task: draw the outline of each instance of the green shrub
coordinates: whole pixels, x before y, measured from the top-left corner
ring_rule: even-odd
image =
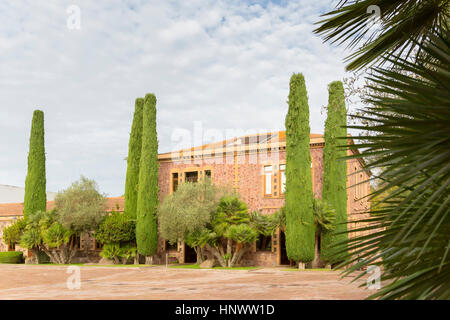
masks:
[[[133,258],[136,256],[136,251],[137,251],[136,247],[130,244],[126,244],[122,246],[118,243],[109,243],[104,246],[100,256],[107,259],[113,260],[116,265],[121,263],[125,264],[129,262]]]
[[[121,213],[113,211],[110,215],[105,216],[102,220],[100,224],[95,232],[94,236],[96,240],[104,244],[114,243],[129,242],[134,242],[136,238],[135,237],[135,232],[136,224],[134,220],[131,220],[129,216]]]
[[[10,245],[14,244],[19,243],[21,237],[24,231],[26,226],[26,222],[24,218],[18,220],[12,224],[3,229],[3,242]]]
[[[0,263],[14,264],[23,263],[24,259],[23,257],[23,253],[19,251],[10,251],[8,252],[0,252]]]

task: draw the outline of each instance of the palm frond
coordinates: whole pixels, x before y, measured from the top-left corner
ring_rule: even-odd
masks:
[[[416,1],[402,0],[354,0],[350,1],[341,1],[336,9],[323,15],[324,19],[318,22],[319,26],[314,32],[323,36],[325,41],[338,44],[346,44],[351,48],[360,47],[347,57],[348,64],[346,69],[351,70],[359,69],[373,62],[384,62],[388,59],[398,56],[408,58],[416,48],[421,48],[417,44],[422,44],[432,34],[440,28],[447,32],[450,12],[450,2],[441,0],[420,0]],[[374,15],[369,8],[378,8],[381,15],[381,20],[377,29],[370,25]]]
[[[370,79],[374,93],[367,100],[373,107],[367,108],[363,117],[377,123],[371,127],[359,127],[364,130],[372,131],[375,135],[354,136],[355,144],[351,147],[364,148],[361,156],[371,159],[365,168],[379,173],[372,177],[383,182],[369,197],[373,200],[370,212],[371,217],[363,221],[365,226],[359,229],[363,234],[336,245],[351,250],[342,266],[348,266],[345,276],[367,265],[378,265],[383,267],[382,279],[388,284],[370,298],[387,299],[450,299],[450,291],[450,136],[450,44],[444,30],[438,36],[432,36],[423,43],[416,43],[428,56],[413,63],[401,57],[384,56],[395,68],[376,68]]]

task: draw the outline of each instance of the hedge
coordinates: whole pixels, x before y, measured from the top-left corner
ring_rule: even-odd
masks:
[[[10,251],[6,252],[0,252],[0,263],[5,263],[14,264],[23,263],[24,259],[23,257],[23,253],[19,251]]]

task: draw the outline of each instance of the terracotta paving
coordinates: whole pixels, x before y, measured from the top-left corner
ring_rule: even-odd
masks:
[[[166,268],[161,266],[151,267],[80,267],[81,289],[68,289],[67,280],[71,275],[67,271],[68,266],[17,265],[0,264],[0,299],[192,299],[196,300],[215,299],[221,300],[234,299],[363,299],[373,292],[366,289],[357,287],[362,281],[355,283],[350,283],[351,278],[341,279],[339,273],[334,271],[285,271],[279,268],[268,268],[252,270],[223,270]]]

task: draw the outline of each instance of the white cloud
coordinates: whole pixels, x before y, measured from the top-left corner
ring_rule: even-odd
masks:
[[[331,81],[344,78],[343,53],[323,42],[311,32],[320,14],[331,7],[329,1],[300,1],[260,4],[250,4],[239,1],[213,1],[201,0],[185,2],[133,1],[73,1],[48,1],[39,4],[34,1],[0,1],[0,50],[2,54],[0,69],[0,144],[4,152],[0,156],[0,183],[23,186],[26,173],[26,160],[32,111],[37,108],[45,110],[48,190],[56,191],[66,187],[81,174],[96,179],[102,190],[111,195],[123,194],[128,144],[135,98],[154,91],[158,100],[158,130],[161,152],[171,151],[176,142],[171,141],[172,132],[177,128],[192,130],[194,121],[202,121],[204,127],[224,131],[228,128],[250,129],[255,128],[284,128],[289,79],[293,72],[303,72],[306,78],[311,112],[311,130],[322,133],[324,117],[319,108],[327,103],[327,86]],[[66,8],[73,3],[81,8],[81,30],[68,30],[66,26]]]

